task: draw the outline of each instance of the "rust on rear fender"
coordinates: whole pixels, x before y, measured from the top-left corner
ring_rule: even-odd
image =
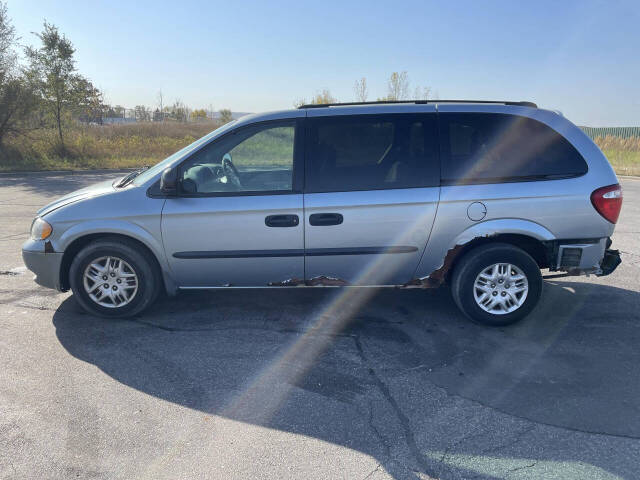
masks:
[[[442,285],[445,281],[448,273],[452,266],[454,261],[461,252],[464,247],[465,246],[461,244],[456,245],[447,252],[441,267],[437,269],[427,276],[414,279],[404,284],[401,288],[436,288]]]

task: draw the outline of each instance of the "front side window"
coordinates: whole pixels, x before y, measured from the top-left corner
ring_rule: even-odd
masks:
[[[171,155],[135,177],[134,183],[137,185],[141,185],[168,167],[181,157],[186,154],[191,150],[196,149],[202,144],[207,142],[213,137],[218,135],[231,128],[235,125],[236,120],[235,120],[219,127],[215,130],[197,140]]]
[[[434,186],[439,184],[439,169],[435,137],[435,117],[429,114],[411,115],[398,114],[394,115],[372,115],[321,117],[308,119],[306,191],[321,192],[389,189]]]
[[[583,175],[587,170],[587,165],[577,150],[561,135],[546,125],[536,120],[515,115],[480,113],[439,113],[442,155],[442,184],[491,183],[531,180],[547,178],[564,178]]]
[[[242,128],[204,147],[187,160],[180,169],[181,189],[184,194],[216,194],[250,192],[284,192],[292,190],[295,129],[295,121],[274,122]]]

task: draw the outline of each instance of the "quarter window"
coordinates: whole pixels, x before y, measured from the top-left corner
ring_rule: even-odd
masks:
[[[475,113],[440,113],[442,160],[442,184],[488,183],[574,177],[587,173],[587,165],[581,155],[563,136],[544,124],[533,119],[514,115]]]
[[[439,185],[439,169],[435,137],[435,115],[424,114],[420,115],[372,115],[321,117],[308,119],[306,191],[320,192],[387,189],[432,186]]]
[[[197,152],[184,163],[181,169],[181,191],[186,194],[207,194],[244,192],[292,191],[295,126],[295,121],[287,121],[253,126],[242,128],[206,146]]]

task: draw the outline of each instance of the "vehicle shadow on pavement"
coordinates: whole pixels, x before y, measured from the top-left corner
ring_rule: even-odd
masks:
[[[133,170],[124,168],[123,170],[98,171],[84,171],[80,170],[76,171],[54,172],[22,172],[8,173],[0,175],[0,187],[8,187],[19,188],[26,191],[29,194],[33,194],[54,200],[59,197],[74,191],[102,181],[114,180],[123,176]]]
[[[312,437],[354,449],[374,457],[393,478],[420,478],[416,471],[440,478],[467,478],[472,474],[487,478],[504,478],[505,472],[527,468],[564,469],[588,478],[598,473],[626,476],[606,451],[566,449],[566,443],[575,441],[575,432],[598,433],[619,441],[623,450],[629,438],[640,438],[640,375],[640,296],[637,292],[591,283],[559,281],[545,283],[544,299],[531,317],[513,327],[489,328],[470,323],[455,308],[447,290],[377,290],[370,299],[344,292],[364,289],[294,289],[230,290],[180,294],[177,298],[162,300],[143,316],[127,320],[108,321],[81,313],[72,297],[64,301],[53,317],[58,340],[73,356],[94,365],[123,384],[158,398],[214,415]],[[529,450],[527,436],[548,435],[545,449]],[[560,428],[536,431],[540,423]],[[351,306],[336,312],[335,303]],[[340,318],[343,311],[353,313],[347,318]]]

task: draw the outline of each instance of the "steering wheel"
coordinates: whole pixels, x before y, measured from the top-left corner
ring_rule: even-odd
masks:
[[[232,162],[232,158],[230,153],[226,153],[222,159],[222,168],[225,174],[236,187],[241,188],[241,184],[238,171],[234,164]]]

